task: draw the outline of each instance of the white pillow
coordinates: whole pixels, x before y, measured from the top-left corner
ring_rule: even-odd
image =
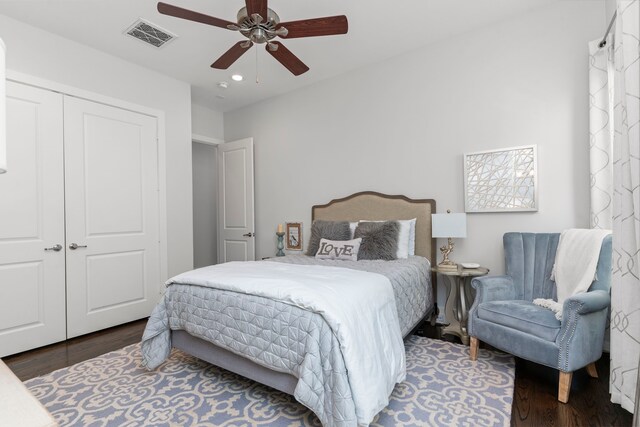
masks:
[[[349,223],[350,229],[350,238],[353,239],[355,232],[355,230],[358,224],[358,221],[354,221],[356,222],[351,222]]]
[[[408,258],[409,254],[410,240],[410,231],[411,227],[410,224],[411,220],[398,220],[400,227],[398,239],[397,259],[404,259]]]
[[[408,255],[410,256],[414,256],[415,254],[415,244],[416,230],[416,218],[409,220],[410,222],[410,226],[409,247],[409,251]]]
[[[344,260],[357,261],[358,254],[362,239],[361,238],[345,241],[334,241],[322,238],[320,241],[319,247],[315,257],[319,259],[331,259]]]
[[[411,255],[415,255],[415,228],[416,218],[409,220],[388,220],[390,221],[394,221],[399,223],[398,247],[396,255],[397,259],[405,259]],[[361,220],[360,222],[386,222],[384,221],[377,220],[375,221]]]

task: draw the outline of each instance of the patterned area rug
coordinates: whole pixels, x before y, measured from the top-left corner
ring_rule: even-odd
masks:
[[[288,395],[211,365],[175,349],[167,362],[151,373],[141,366],[139,344],[135,344],[24,383],[54,416],[61,426],[321,426],[315,415]],[[480,349],[477,362],[469,361],[469,347],[413,336],[406,341],[407,359],[407,379],[395,388],[389,405],[374,419],[373,426],[444,426],[463,425],[486,426],[509,426],[514,386],[515,364],[510,355]]]

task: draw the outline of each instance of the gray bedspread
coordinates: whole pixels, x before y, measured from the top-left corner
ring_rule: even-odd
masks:
[[[157,367],[168,357],[171,349],[171,330],[182,330],[273,370],[290,374],[299,379],[293,397],[315,412],[324,426],[352,426],[357,424],[348,376],[338,341],[321,315],[282,302],[261,297],[191,285],[173,284],[168,286],[164,297],[152,313],[142,339],[143,363],[150,369]],[[426,258],[418,257],[393,261],[348,261],[320,260],[302,255],[292,255],[268,261],[300,264],[329,265],[378,273],[388,277],[393,287],[402,335],[407,335],[433,305],[430,281],[430,266]]]

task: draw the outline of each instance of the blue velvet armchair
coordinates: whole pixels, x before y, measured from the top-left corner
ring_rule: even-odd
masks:
[[[589,376],[598,377],[594,362],[601,358],[610,297],[612,240],[610,235],[603,240],[596,272],[596,279],[587,292],[575,295],[564,301],[561,321],[557,320],[553,311],[533,304],[534,298],[551,298],[557,301],[555,282],[550,279],[560,234],[536,233],[506,233],[503,238],[506,263],[506,276],[488,276],[472,279],[472,285],[476,292],[476,298],[469,312],[468,328],[471,339],[471,359],[476,360],[480,341],[524,359],[560,370],[558,393],[558,400],[564,403],[568,401],[573,372],[586,366]]]

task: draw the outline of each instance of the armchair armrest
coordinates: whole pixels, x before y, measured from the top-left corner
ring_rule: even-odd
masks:
[[[471,284],[476,291],[474,306],[481,303],[489,301],[511,300],[515,298],[515,292],[512,277],[504,275],[506,276],[485,276],[472,279]]]
[[[588,292],[580,293],[572,296],[564,301],[563,306],[563,319],[571,314],[571,310],[575,310],[576,313],[582,315],[598,311],[607,308],[610,304],[610,297],[608,293],[602,290],[595,290]]]
[[[478,306],[482,303],[492,301],[498,301],[511,300],[515,299],[515,292],[512,277],[506,276],[485,276],[473,278],[470,285],[476,290],[476,295],[473,303],[468,313],[468,331],[470,336],[475,337],[475,322],[477,315]]]
[[[578,294],[566,299],[563,305],[563,312],[560,331],[555,341],[559,347],[558,368],[565,372],[572,372],[600,358],[602,351],[607,316],[610,299],[608,292],[601,290],[595,290],[589,292]]]

